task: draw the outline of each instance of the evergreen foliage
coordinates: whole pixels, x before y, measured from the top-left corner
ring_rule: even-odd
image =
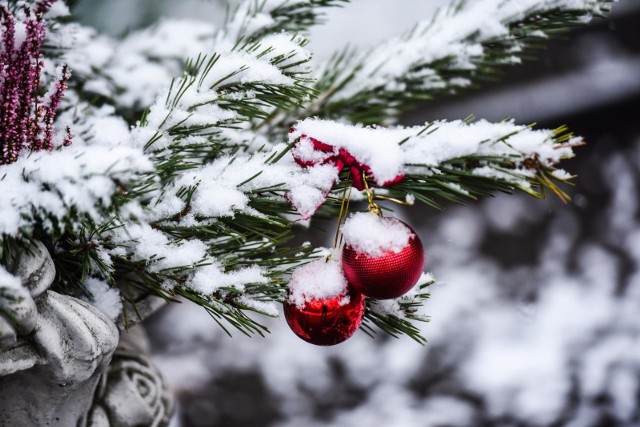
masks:
[[[403,111],[496,77],[504,67],[530,58],[546,39],[608,11],[611,0],[458,1],[406,33],[364,53],[345,49],[314,71],[304,35],[311,25],[320,24],[324,8],[342,6],[347,0],[245,1],[230,13],[224,28],[215,31],[195,26],[184,36],[194,38],[189,48],[201,50],[188,60],[179,48],[163,50],[162,35],[173,27],[168,22],[114,41],[70,21],[62,4],[51,17],[46,49],[49,65],[43,69],[43,80],[51,80],[50,68],[65,61],[74,73],[55,125],[63,129],[68,125],[75,136],[73,145],[49,152],[25,153],[14,164],[0,166],[0,188],[28,183],[39,190],[25,198],[14,198],[0,206],[0,259],[5,263],[35,240],[44,242],[54,257],[58,273],[55,289],[75,296],[92,293],[83,286],[90,277],[120,287],[123,300],[129,299],[133,288],[173,301],[180,296],[203,307],[227,331],[229,325],[248,335],[268,332],[248,311],[271,316],[278,315],[272,303],[284,300],[287,279],[293,268],[325,254],[320,250],[292,244],[297,212],[289,197],[300,184],[325,193],[326,203],[317,215],[336,216],[348,174],[343,171],[327,189],[313,179],[314,168],[305,169],[292,162],[291,151],[298,139],[287,141],[288,130],[309,117],[350,124],[391,126]],[[540,198],[548,189],[565,201],[569,197],[557,186],[571,177],[558,169],[557,162],[572,155],[571,148],[583,143],[563,128],[545,132],[507,122],[492,124],[467,121],[428,123],[418,129],[390,127],[406,137],[396,142],[400,150],[419,150],[420,145],[442,143],[448,134],[462,136],[472,150],[458,148],[429,162],[418,156],[414,162],[403,162],[404,180],[383,189],[371,182],[377,198],[409,199],[440,209],[445,201],[459,203],[494,193],[521,190]],[[425,341],[414,322],[428,319],[420,309],[433,279],[428,280],[410,297],[398,299],[396,314],[380,309],[379,303],[369,301],[363,330],[374,334],[374,326],[394,336],[406,335],[421,343]],[[70,171],[52,173],[57,162],[78,159]],[[143,82],[127,72],[141,68],[151,77]],[[88,153],[103,157],[101,169],[87,159]],[[15,146],[14,141],[2,139],[0,147]],[[87,176],[101,178],[90,187]],[[558,156],[542,156],[548,148]],[[63,201],[57,205],[45,201],[51,198]],[[21,11],[11,2],[19,20]]]

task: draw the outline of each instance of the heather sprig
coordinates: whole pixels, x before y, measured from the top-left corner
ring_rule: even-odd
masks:
[[[46,22],[43,16],[56,0],[38,1],[33,9],[26,7],[22,8],[23,17],[19,19],[4,6],[0,6],[2,34],[0,50],[0,164],[14,163],[25,149],[32,151],[51,150],[55,147],[54,139],[55,133],[53,126],[56,113],[66,89],[70,73],[66,65],[62,67],[60,78],[52,84],[48,94],[41,98],[38,93],[44,62],[42,58],[41,49],[46,33]],[[24,28],[24,36],[20,37],[17,28],[18,24]],[[69,129],[63,142],[68,145],[71,133]]]

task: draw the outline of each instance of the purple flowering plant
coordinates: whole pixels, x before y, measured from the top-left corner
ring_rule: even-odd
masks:
[[[43,17],[56,0],[43,0],[35,3],[33,9],[25,6],[17,11],[12,11],[0,5],[2,38],[0,48],[0,164],[14,163],[23,152],[30,151],[52,150],[56,147],[54,124],[57,109],[67,88],[67,82],[70,76],[70,72],[67,66],[63,65],[60,70],[60,77],[53,82],[45,95],[40,95],[41,78],[44,65],[41,50],[46,34],[46,21]],[[70,145],[73,136],[68,126],[61,145]]]

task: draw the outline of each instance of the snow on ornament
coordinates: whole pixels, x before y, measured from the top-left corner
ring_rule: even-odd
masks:
[[[335,345],[344,341],[353,335],[359,327],[363,319],[365,308],[364,295],[350,287],[342,271],[339,260],[333,259],[322,259],[310,263],[294,271],[289,283],[289,292],[284,304],[284,313],[287,323],[295,334],[305,341],[316,345],[325,346]]]
[[[308,118],[298,122],[290,129],[289,140],[292,155],[297,164],[305,168],[311,175],[315,170],[329,167],[333,172],[331,185],[327,185],[326,179],[323,183],[323,191],[313,190],[312,202],[299,203],[302,198],[298,191],[292,190],[287,197],[304,219],[308,219],[325,201],[334,183],[338,180],[340,172],[346,169],[350,172],[351,185],[359,191],[366,189],[366,176],[381,188],[398,183],[404,179],[403,164],[403,154],[399,144],[407,135],[386,129],[343,124],[315,118]],[[300,210],[300,205],[306,207]]]
[[[425,262],[425,253],[421,242],[417,234],[405,223],[395,218],[383,218],[372,212],[354,214],[345,223],[342,229],[345,244],[342,253],[342,268],[347,279],[354,288],[368,297],[379,299],[388,299],[400,297],[413,288],[422,274]]]

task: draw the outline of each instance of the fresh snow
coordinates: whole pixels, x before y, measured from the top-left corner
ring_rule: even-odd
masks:
[[[122,312],[122,303],[119,289],[111,287],[105,282],[96,278],[89,278],[85,281],[84,285],[91,295],[91,298],[82,298],[86,301],[90,303],[104,313],[111,319],[115,321]]]
[[[309,301],[331,299],[341,297],[340,304],[347,304],[349,301],[349,296],[347,295],[348,283],[343,273],[341,265],[340,258],[338,253],[334,253],[332,257],[328,259],[321,259],[314,261],[296,269],[293,273],[289,282],[289,295],[288,300],[291,304],[295,304],[298,308],[303,309]]]
[[[377,214],[366,212],[361,212],[353,214],[349,217],[341,229],[344,239],[345,245],[351,247],[359,253],[365,254],[372,257],[379,257],[388,252],[398,253],[405,248],[414,234],[407,226],[395,218],[387,217],[380,218]]]
[[[301,137],[300,144],[294,148],[296,156],[311,163],[320,163],[330,155],[313,150],[308,138],[314,138],[335,148],[334,154],[340,149],[345,149],[361,163],[369,166],[374,180],[379,186],[398,175],[410,173],[429,175],[438,172],[438,168],[450,161],[468,157],[511,157],[517,166],[526,159],[537,158],[545,167],[553,166],[562,160],[573,156],[571,146],[579,143],[581,139],[577,138],[562,146],[554,142],[554,131],[532,129],[528,126],[518,125],[512,120],[492,124],[484,120],[468,123],[459,120],[451,121],[434,121],[423,126],[382,128],[351,125],[313,118],[309,118],[296,123],[289,137],[290,143]],[[506,181],[523,188],[528,188],[527,179],[534,175],[537,171],[520,167],[506,171],[494,163],[486,162],[472,172],[477,175]],[[557,169],[554,176],[567,177],[568,173]],[[310,170],[319,166],[311,166]]]
[[[290,143],[301,136],[312,137],[326,144],[345,149],[362,163],[368,165],[374,173],[375,181],[381,185],[385,182],[390,181],[402,173],[402,160],[403,156],[401,148],[398,144],[404,138],[414,133],[413,129],[380,128],[357,126],[312,118],[309,118],[298,122],[293,127],[294,131],[289,134]],[[303,146],[302,151],[298,151],[298,154],[306,155],[310,148]],[[307,160],[316,160],[317,155],[312,154],[303,158]]]
[[[433,285],[436,281],[431,273],[424,272],[415,285],[409,292],[400,297],[395,299],[379,300],[370,300],[370,307],[371,311],[383,316],[394,316],[402,319],[406,314],[402,308],[402,304],[409,304],[411,303],[418,304],[422,303],[417,293],[421,292],[421,285]],[[428,317],[421,313],[413,315],[428,320]],[[423,309],[422,312],[427,311]]]
[[[451,60],[451,68],[459,70],[474,70],[484,59],[484,50],[483,43],[496,38],[504,38],[510,43],[512,52],[519,52],[525,42],[510,34],[509,23],[530,14],[552,10],[557,8],[583,10],[582,21],[587,23],[595,15],[604,13],[604,4],[597,0],[476,0],[445,8],[434,16],[417,23],[411,31],[406,34],[388,39],[376,47],[355,57],[355,63],[361,63],[362,67],[357,71],[356,76],[335,95],[333,99],[348,100],[357,94],[376,89],[397,92],[404,90],[400,79],[408,76],[422,82],[422,87],[426,93],[433,89],[457,88],[469,86],[470,81],[456,77],[450,78],[445,74],[440,74],[436,68],[430,65],[440,61]],[[506,63],[520,63],[520,58],[514,55],[506,59]],[[537,31],[532,37],[545,37]]]
[[[4,267],[0,266],[0,289],[4,288],[8,288],[17,289],[21,288],[21,282],[20,278],[14,276],[7,271]]]
[[[247,267],[242,269],[225,273],[219,265],[210,265],[197,269],[193,277],[189,282],[189,287],[202,293],[208,295],[222,288],[233,288],[237,290],[244,290],[244,284],[264,284],[269,282],[262,269],[256,266]],[[267,303],[260,305],[264,311],[269,307],[273,307],[272,303]],[[247,297],[244,302],[250,301]]]
[[[112,195],[117,189],[117,182],[126,182],[138,172],[151,169],[149,161],[142,156],[139,150],[125,146],[118,147],[98,145],[93,145],[88,148],[79,144],[50,152],[31,153],[20,158],[16,163],[0,166],[0,192],[2,199],[0,206],[0,234],[14,235],[31,232],[34,221],[34,216],[45,219],[44,226],[51,229],[54,225],[49,219],[54,218],[61,221],[68,215],[71,208],[96,220],[102,217],[102,208],[110,204]]]
[[[120,247],[99,250],[100,259],[109,267],[109,257],[125,257],[146,263],[151,272],[166,272],[189,268],[187,287],[206,294],[230,287],[241,289],[248,283],[267,283],[267,273],[258,267],[230,272],[207,251],[216,241],[178,240],[149,225],[178,215],[175,226],[205,225],[241,214],[261,216],[250,204],[261,188],[275,188],[269,197],[290,202],[304,221],[322,205],[338,179],[338,170],[328,163],[302,169],[288,152],[275,164],[268,160],[288,149],[285,143],[257,131],[235,111],[223,108],[226,99],[256,100],[254,89],[227,93],[220,89],[226,84],[274,84],[286,87],[297,84],[292,75],[312,76],[307,60],[311,57],[303,37],[282,32],[262,38],[255,48],[233,48],[242,32],[258,31],[276,23],[270,12],[286,2],[268,0],[248,18],[243,9],[253,5],[245,1],[224,30],[201,21],[166,19],[147,29],[132,32],[118,41],[81,25],[58,22],[48,34],[48,44],[61,47],[62,55],[45,63],[45,75],[51,78],[60,62],[67,62],[85,91],[107,97],[114,105],[97,107],[82,101],[70,87],[55,127],[70,125],[75,136],[72,146],[48,153],[25,154],[16,163],[0,167],[0,233],[14,236],[30,232],[36,219],[44,219],[45,229],[63,224],[70,209],[99,223],[116,194],[147,178],[150,188],[142,199],[128,203],[119,210],[120,226],[107,233]],[[436,174],[445,163],[463,156],[513,156],[515,164],[533,156],[547,166],[572,155],[571,149],[554,144],[551,131],[530,129],[512,122],[492,123],[434,122],[421,127],[374,128],[309,118],[296,123],[292,138],[305,135],[346,151],[371,169],[374,182],[380,185],[402,174]],[[506,34],[505,18],[533,6],[541,11],[558,5],[597,8],[594,0],[488,1],[488,10],[482,10],[474,3],[441,21],[446,26],[419,24],[411,35],[389,41],[368,54],[364,67],[336,97],[342,99],[380,84],[401,91],[397,78],[419,60],[436,60],[452,54],[457,67],[471,69],[483,52],[479,41]],[[221,132],[215,137],[229,146],[248,147],[232,156],[222,155],[205,164],[197,164],[164,182],[149,178],[157,164],[177,154],[187,156],[185,147],[210,147],[213,140],[206,130],[178,139],[170,132],[174,127],[193,128],[204,125]],[[184,60],[201,54],[221,56],[205,76],[199,74],[175,104],[167,105],[170,80],[181,76]],[[534,171],[520,168],[505,171],[489,162],[474,170],[475,175],[501,179],[525,189]],[[429,67],[413,72],[412,77],[423,79],[425,89],[448,85],[466,86],[470,82],[456,77],[447,83]],[[147,122],[131,128],[117,112],[148,107]],[[303,137],[295,153],[311,160],[321,158]],[[69,11],[59,1],[51,16],[65,16]],[[186,189],[193,190],[188,212],[182,193]],[[254,300],[253,305],[273,314],[273,307]],[[478,34],[475,40],[461,42],[469,34]],[[566,178],[567,173],[558,169],[553,175]],[[177,284],[167,281],[167,288]],[[197,157],[185,161],[202,161]]]

